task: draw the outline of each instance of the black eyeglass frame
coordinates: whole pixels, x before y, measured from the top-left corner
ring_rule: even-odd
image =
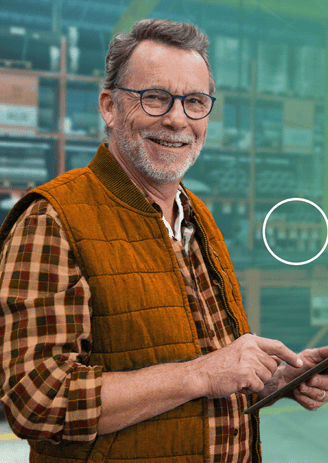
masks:
[[[160,117],[168,113],[172,109],[175,99],[180,99],[185,115],[189,118],[193,120],[200,120],[208,116],[211,112],[213,108],[214,103],[216,100],[216,98],[212,96],[202,92],[195,92],[188,94],[184,96],[180,95],[173,95],[169,92],[165,90],[157,88],[152,88],[139,91],[137,90],[121,87],[115,87],[118,89],[135,93],[138,93],[140,96],[140,103],[142,108],[145,112],[147,114],[154,117]],[[167,109],[164,113],[156,115],[148,113],[145,109],[142,103],[142,97],[144,93],[153,90],[159,90],[165,92],[171,96],[171,101]],[[205,95],[209,97],[212,103],[209,111],[206,115],[199,118],[193,118],[187,114],[185,109],[184,102],[186,98],[192,95],[196,95],[198,94]]]

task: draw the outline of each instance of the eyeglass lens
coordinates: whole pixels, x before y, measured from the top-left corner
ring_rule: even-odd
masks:
[[[142,94],[141,102],[144,109],[148,114],[156,116],[162,115],[167,112],[171,104],[172,98],[170,94],[163,90],[148,90]],[[209,96],[201,93],[194,93],[187,96],[184,100],[184,108],[187,115],[192,118],[196,119],[205,117],[210,112],[212,105],[212,101]]]

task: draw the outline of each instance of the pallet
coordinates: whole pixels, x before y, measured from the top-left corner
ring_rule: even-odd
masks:
[[[32,63],[27,61],[23,61],[4,59],[0,59],[0,67],[2,67],[14,69],[24,69],[28,70],[32,69]]]
[[[22,180],[8,179],[0,178],[0,189],[22,190],[24,190],[35,187],[36,186],[36,182],[27,180]]]

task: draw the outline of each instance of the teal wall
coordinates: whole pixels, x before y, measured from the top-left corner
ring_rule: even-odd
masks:
[[[326,56],[326,30],[323,21],[284,15],[260,2],[252,2],[253,9],[243,8],[243,0],[236,9],[215,2],[162,0],[146,16],[196,23],[209,37],[211,42],[209,50],[210,59],[217,85],[217,100],[209,121],[208,138],[200,157],[185,177],[185,184],[205,201],[222,231],[241,282],[246,308],[255,329],[263,336],[279,339],[296,352],[310,346],[328,345],[328,292],[326,282],[328,267],[327,251],[314,259],[325,245],[327,234],[326,221],[317,206],[327,213],[326,183],[327,157],[324,130],[327,119],[325,114]],[[54,9],[51,1],[42,0],[42,13],[38,2],[24,2],[16,0],[12,11],[9,5],[0,5],[0,59],[30,62],[33,70],[59,72],[59,62],[55,51],[51,54],[50,47],[60,48],[60,35],[65,34],[68,38],[67,66],[69,72],[79,75],[102,76],[107,46],[111,32],[128,8],[129,1],[98,3],[66,1],[61,9]],[[262,426],[264,463],[323,463],[328,448],[324,438],[328,429],[325,417],[326,409],[315,414],[293,408],[293,403],[285,401],[262,413]],[[77,83],[71,80],[66,93],[66,133],[77,136],[65,141],[66,169],[85,165],[91,159],[101,137],[97,104],[98,82]],[[8,210],[2,201],[10,199],[10,186],[17,188],[11,174],[34,159],[35,174],[50,178],[56,175],[56,159],[58,147],[55,137],[46,139],[19,137],[0,132],[0,221],[4,218]],[[39,78],[38,132],[58,132],[58,79]],[[306,199],[285,203],[276,208],[269,217],[265,231],[269,247],[283,262],[271,254],[265,245],[262,233],[263,222],[272,208],[282,201],[292,198]],[[34,148],[28,147],[17,160],[17,143],[34,143]],[[258,270],[260,276],[257,282],[247,279],[248,270]],[[10,30],[11,26],[26,28],[24,34]],[[0,443],[5,451],[9,441],[4,438]],[[318,431],[313,432],[313,422],[321,432],[318,445]],[[6,179],[5,168],[10,165],[11,173]],[[29,186],[25,177],[20,179],[23,186]],[[328,8],[320,7],[323,14],[327,14]],[[249,285],[254,285],[255,290],[249,291]]]

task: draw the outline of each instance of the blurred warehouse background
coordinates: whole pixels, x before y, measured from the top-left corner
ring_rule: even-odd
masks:
[[[245,305],[253,332],[280,340],[295,351],[328,344],[328,251],[313,259],[325,245],[328,225],[317,206],[328,214],[328,171],[327,118],[328,88],[327,65],[328,3],[323,0],[114,0],[1,0],[0,12],[0,223],[4,220],[9,209],[28,188],[45,182],[67,170],[88,165],[103,137],[103,122],[98,111],[98,97],[104,73],[104,61],[110,39],[117,33],[127,31],[137,19],[155,17],[196,23],[211,39],[209,52],[217,86],[215,106],[210,117],[206,144],[197,162],[186,175],[184,184],[202,198],[212,212],[226,240],[242,289]],[[285,262],[273,257],[264,244],[261,227],[269,211],[280,202],[291,198],[302,198],[308,201],[289,201],[276,208],[267,221],[266,237],[271,250]],[[273,457],[264,462],[300,462],[323,463],[321,458],[290,460],[283,456],[280,460]],[[5,461],[0,452],[0,462],[13,462],[13,455]],[[3,440],[4,447],[15,441]]]

